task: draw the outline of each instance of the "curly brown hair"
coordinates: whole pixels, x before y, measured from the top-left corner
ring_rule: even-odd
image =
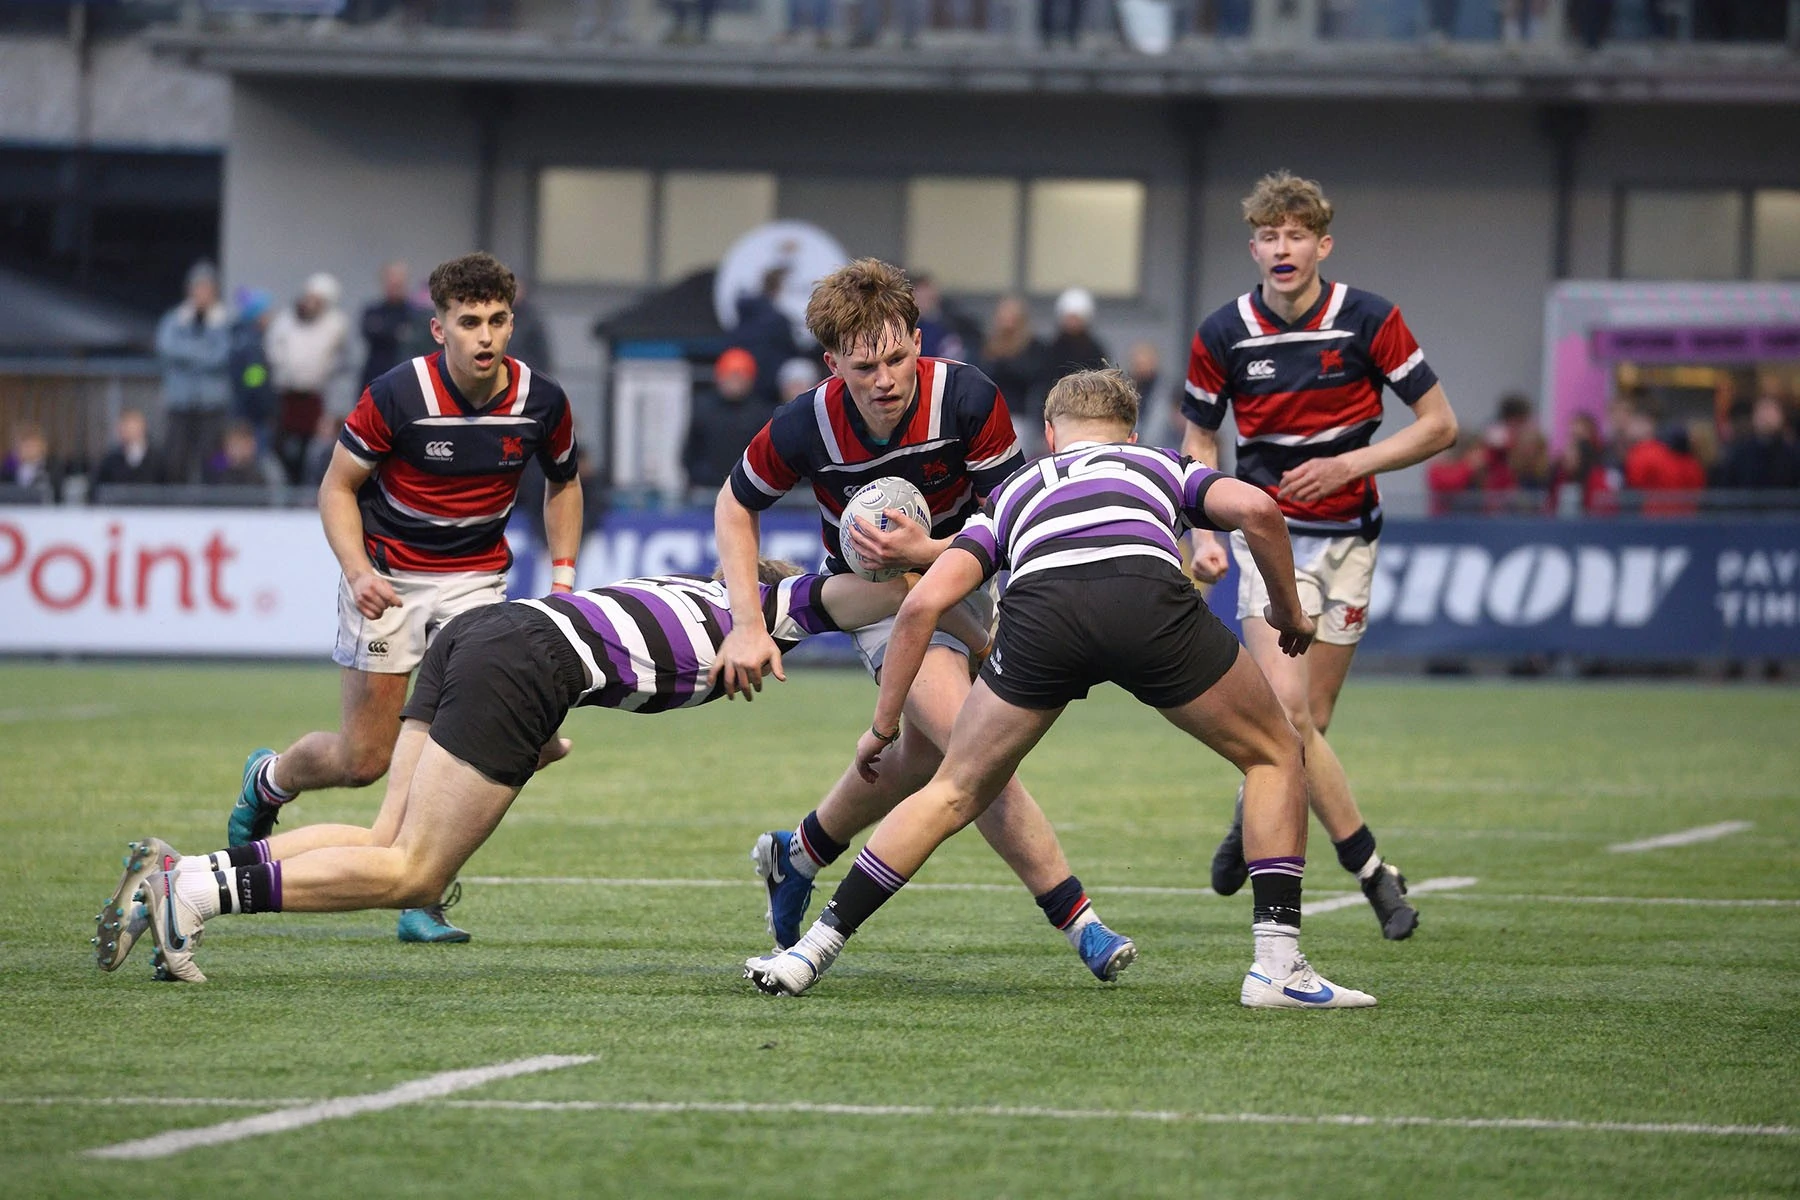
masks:
[[[1242,209],[1246,222],[1254,228],[1278,227],[1291,219],[1321,238],[1327,233],[1334,214],[1333,207],[1316,181],[1301,178],[1284,169],[1260,178],[1250,195],[1242,200]]]
[[[814,287],[806,311],[806,325],[822,346],[834,353],[843,354],[865,345],[873,349],[890,329],[897,326],[903,335],[910,335],[917,326],[919,312],[910,281],[902,269],[872,257],[856,260],[825,277]]]
[[[1050,391],[1044,404],[1044,420],[1053,423],[1060,419],[1072,419],[1076,421],[1117,423],[1128,429],[1135,429],[1140,409],[1140,397],[1135,384],[1118,368],[1077,371],[1059,380]]]
[[[475,252],[440,264],[431,272],[428,285],[432,302],[440,314],[446,313],[454,303],[481,303],[498,300],[511,307],[516,299],[517,283],[513,272],[488,252]]]

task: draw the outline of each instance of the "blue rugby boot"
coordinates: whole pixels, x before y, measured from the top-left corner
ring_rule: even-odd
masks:
[[[768,895],[767,926],[778,950],[786,950],[800,940],[801,929],[815,885],[814,879],[802,874],[794,868],[791,856],[793,831],[772,831],[759,836],[750,856],[756,873],[765,883]]]
[[[279,805],[265,802],[257,791],[256,778],[263,761],[274,756],[275,752],[268,748],[260,748],[251,752],[245,762],[240,790],[228,822],[228,846],[243,846],[268,837],[276,823]]]
[[[454,881],[439,904],[402,910],[398,919],[397,934],[399,941],[406,943],[439,944],[461,944],[471,941],[471,934],[447,921],[445,910],[459,902],[461,895],[460,881]]]
[[[1097,919],[1084,926],[1080,935],[1079,953],[1083,961],[1096,977],[1103,982],[1113,982],[1136,960],[1137,948],[1130,938],[1112,931]]]

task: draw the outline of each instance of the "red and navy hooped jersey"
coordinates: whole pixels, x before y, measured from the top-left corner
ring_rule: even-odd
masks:
[[[570,404],[559,385],[514,358],[506,358],[509,387],[487,406],[477,409],[459,395],[440,353],[401,364],[368,384],[340,434],[339,443],[374,472],[358,493],[367,553],[381,571],[442,572],[505,572],[512,559],[503,533],[526,461],[536,455],[550,481],[567,482],[578,473]]]
[[[841,573],[848,569],[838,555],[840,519],[847,500],[866,484],[884,476],[902,477],[921,489],[931,512],[933,537],[955,534],[988,494],[1024,463],[1007,408],[995,384],[974,366],[949,360],[920,357],[914,401],[885,445],[873,441],[842,380],[835,376],[781,407],[750,443],[731,475],[730,485],[737,501],[755,512],[766,508],[807,478],[820,509],[828,572]]]
[[[1397,308],[1380,296],[1339,283],[1325,283],[1317,302],[1290,324],[1266,307],[1258,287],[1217,310],[1202,323],[1192,345],[1182,414],[1203,428],[1218,429],[1229,405],[1234,408],[1237,427],[1237,476],[1274,494],[1284,473],[1310,459],[1335,456],[1366,446],[1382,421],[1384,384],[1410,406],[1439,382]],[[1377,538],[1381,524],[1379,492],[1372,476],[1310,505],[1277,497],[1292,533]]]

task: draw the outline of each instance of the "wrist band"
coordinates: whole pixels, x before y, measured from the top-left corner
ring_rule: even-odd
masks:
[[[870,734],[885,745],[891,745],[898,740],[901,734],[901,729],[898,723],[891,734],[883,734],[871,723]]]
[[[557,559],[553,561],[551,575],[553,591],[572,591],[576,576],[575,563],[573,559]]]

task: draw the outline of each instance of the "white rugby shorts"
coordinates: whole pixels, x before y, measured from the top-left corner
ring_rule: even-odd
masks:
[[[435,634],[453,617],[465,611],[505,601],[505,573],[446,573],[396,572],[383,575],[400,598],[402,606],[388,609],[376,620],[367,619],[356,606],[347,578],[341,578],[338,599],[339,631],[332,658],[338,665],[369,673],[409,674],[418,666]]]
[[[1366,633],[1374,565],[1379,539],[1368,541],[1355,535],[1335,537],[1292,535],[1297,590],[1303,609],[1317,621],[1316,641],[1336,645],[1356,645]],[[1270,596],[1242,533],[1234,531],[1230,536],[1231,553],[1240,573],[1237,615],[1240,622],[1251,616],[1262,618]]]
[[[878,678],[892,632],[895,618],[889,617],[877,623],[852,632],[851,636],[866,669],[873,678]],[[997,582],[991,578],[987,583],[964,598],[957,606],[992,632],[996,609]],[[948,647],[966,655],[971,651],[961,640],[939,629],[934,631],[929,645]]]

